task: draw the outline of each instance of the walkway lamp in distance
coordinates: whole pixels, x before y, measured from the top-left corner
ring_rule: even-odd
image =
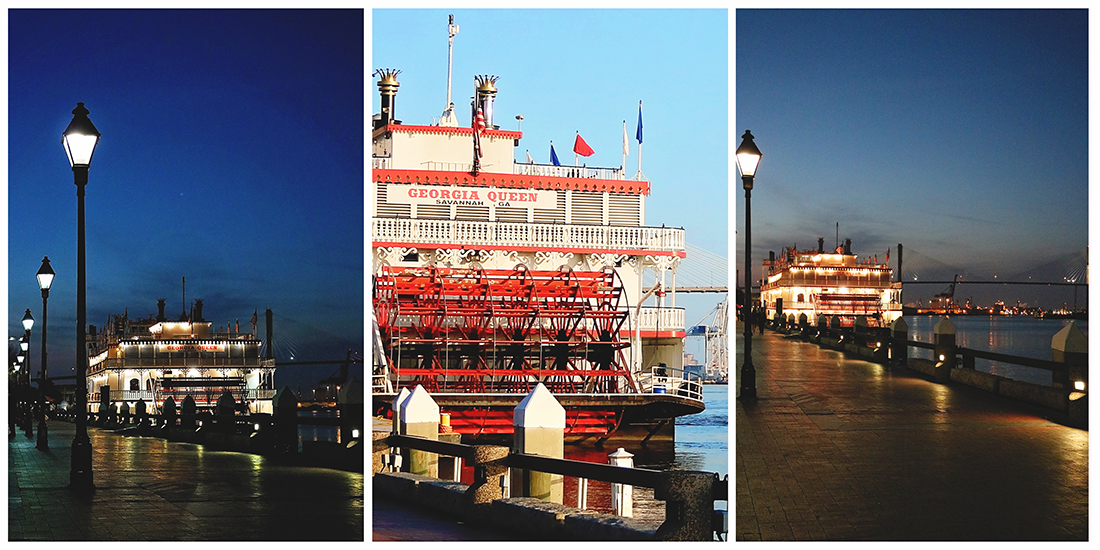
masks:
[[[754,142],[751,132],[747,129],[742,136],[743,140],[735,154],[738,168],[742,175],[743,186],[745,193],[745,251],[744,278],[745,292],[742,306],[744,331],[744,357],[740,375],[741,379],[739,398],[745,400],[756,400],[756,372],[751,360],[752,340],[752,308],[751,287],[752,276],[751,253],[751,192],[753,188],[754,178],[762,155]]]
[[[73,118],[63,133],[62,142],[69,160],[77,189],[78,206],[77,235],[77,316],[76,349],[77,372],[75,397],[76,411],[76,433],[72,442],[70,481],[69,488],[78,491],[94,491],[92,471],[92,451],[87,429],[87,377],[88,359],[86,347],[86,291],[85,218],[84,198],[90,162],[101,135],[88,117],[89,112],[83,102],[79,102],[72,112]]]
[[[45,386],[47,366],[47,348],[46,344],[47,332],[47,303],[49,290],[55,275],[50,264],[48,257],[44,257],[42,264],[36,275],[37,280],[42,294],[43,303],[42,318],[42,335],[41,364],[39,384],[39,421],[36,448],[41,451],[48,451],[48,428],[46,422],[46,410],[47,406],[44,392]]]

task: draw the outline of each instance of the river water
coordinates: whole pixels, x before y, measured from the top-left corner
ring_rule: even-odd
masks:
[[[728,475],[729,436],[728,385],[703,385],[703,396],[706,409],[701,413],[677,418],[675,443],[643,446],[639,443],[624,445],[624,450],[632,454],[635,467],[658,470],[684,470],[714,472],[723,477]],[[653,489],[633,487],[633,518],[658,523],[664,522],[664,502],[653,499]],[[589,480],[587,509],[607,513],[611,512],[610,484]],[[565,449],[566,458],[591,462],[608,463],[607,455],[616,452],[616,448],[601,448],[567,445]],[[576,505],[577,479],[564,478],[564,504]],[[728,509],[728,502],[718,501],[715,508]]]
[[[956,326],[956,346],[967,348],[1045,360],[1052,359],[1051,341],[1054,335],[1071,322],[1064,319],[1041,319],[1028,316],[968,316],[951,316],[950,321]],[[1017,380],[1049,386],[1053,383],[1049,371],[977,358],[974,369]],[[932,342],[934,328],[941,316],[904,316],[909,328],[909,340]],[[919,348],[910,348],[909,356],[932,359],[933,351]],[[1088,337],[1088,320],[1074,321],[1084,334]]]

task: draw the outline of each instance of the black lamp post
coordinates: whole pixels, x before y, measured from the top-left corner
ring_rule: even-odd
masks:
[[[744,358],[741,370],[740,399],[756,399],[756,372],[751,360],[752,340],[752,313],[751,282],[752,278],[751,253],[751,194],[755,173],[762,155],[756,146],[750,131],[746,130],[742,136],[743,140],[736,152],[737,165],[742,175],[743,186],[745,193],[745,290],[743,307],[744,327]]]
[[[70,489],[81,491],[95,490],[92,472],[92,451],[87,429],[87,378],[88,358],[86,346],[86,298],[85,217],[84,199],[90,162],[99,139],[100,134],[88,117],[89,111],[79,102],[72,112],[73,118],[63,133],[62,142],[71,165],[78,196],[77,291],[77,312],[76,349],[77,373],[75,399],[76,403],[76,432],[72,445],[70,479]]]
[[[32,436],[33,417],[32,412],[33,408],[33,399],[30,384],[30,368],[29,351],[31,335],[31,330],[34,324],[34,320],[28,307],[22,320],[22,324],[25,330],[25,335],[20,345],[24,355],[23,367],[24,389],[24,430],[25,434],[28,438]]]
[[[44,257],[42,264],[36,275],[39,286],[41,290],[43,302],[41,366],[39,384],[39,421],[36,448],[41,451],[49,451],[48,430],[46,420],[46,399],[44,394],[47,366],[47,348],[46,344],[47,332],[47,302],[50,287],[55,274],[50,265],[48,257]]]

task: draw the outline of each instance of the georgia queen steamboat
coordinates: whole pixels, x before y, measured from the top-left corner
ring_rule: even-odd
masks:
[[[539,382],[545,385],[565,408],[569,440],[605,439],[613,435],[662,439],[674,436],[675,417],[704,411],[700,383],[683,375],[684,309],[663,306],[665,296],[674,293],[675,270],[685,255],[684,229],[646,226],[644,205],[651,186],[639,172],[629,180],[624,169],[520,163],[513,159],[523,133],[502,129],[494,123],[493,106],[498,76],[478,76],[468,126],[460,126],[452,103],[434,125],[402,124],[395,114],[399,70],[378,69],[381,112],[374,115],[372,137],[372,261],[374,334],[373,413],[387,417],[397,391],[422,385],[450,417],[453,430],[469,437],[511,435],[513,409]],[[642,284],[648,270],[656,282],[673,281],[672,286]],[[644,304],[651,297],[659,307]]]
[[[858,317],[863,317],[869,326],[887,326],[902,315],[901,282],[892,282],[892,273],[887,256],[886,263],[879,264],[877,256],[861,260],[851,252],[851,240],[847,239],[834,251],[825,251],[822,238],[818,238],[818,250],[798,250],[794,247],[786,247],[778,257],[773,254],[763,262],[764,279],[760,293],[763,308],[768,319],[775,319],[778,315],[795,324],[803,314],[810,324],[815,324],[819,314],[828,318],[839,317],[842,326],[852,326]]]

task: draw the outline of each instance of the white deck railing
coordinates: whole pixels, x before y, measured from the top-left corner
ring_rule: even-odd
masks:
[[[533,247],[545,247],[557,249],[599,249],[656,252],[680,252],[685,250],[685,231],[678,228],[525,223],[397,218],[372,218],[372,241],[404,243],[418,245],[449,245],[460,242],[469,247],[486,246],[526,248]]]
[[[640,331],[662,331],[685,330],[685,310],[682,308],[672,308],[642,307],[637,323]]]

